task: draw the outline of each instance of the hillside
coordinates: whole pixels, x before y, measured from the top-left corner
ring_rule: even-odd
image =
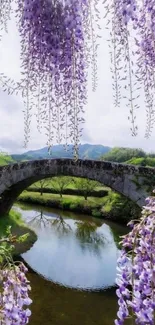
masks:
[[[148,155],[141,149],[117,147],[114,147],[108,152],[104,154],[103,155],[101,158],[103,160],[115,162],[119,163],[123,163],[129,161],[131,159],[136,158],[140,158],[145,157]]]
[[[126,162],[127,164],[136,165],[150,167],[155,167],[155,158],[145,157],[143,158],[133,158]]]
[[[52,148],[50,155],[49,155],[48,151],[48,147],[43,148],[38,150],[30,151],[27,152],[23,154],[13,154],[12,157],[14,160],[19,161],[28,160],[52,158],[73,158],[73,146],[71,145],[68,146],[68,150],[66,151],[63,145],[54,145]],[[82,159],[100,159],[101,156],[106,153],[110,151],[111,148],[106,146],[100,145],[83,144],[79,146],[79,158]]]
[[[136,148],[130,148],[117,147],[113,148],[108,152],[104,154],[101,158],[102,160],[128,164],[142,166],[155,167],[155,153],[147,153],[141,149]]]

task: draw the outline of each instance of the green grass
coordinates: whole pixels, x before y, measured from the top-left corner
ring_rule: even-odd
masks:
[[[14,227],[19,226],[23,226],[24,224],[23,220],[22,220],[20,215],[17,211],[11,210],[8,216],[7,215],[2,217],[0,217],[0,236],[4,235],[7,227],[10,226],[14,228]]]
[[[17,236],[17,237],[22,235],[28,233],[29,235],[26,241],[22,243],[19,243],[15,244],[15,249],[14,253],[15,255],[19,255],[27,251],[33,245],[37,238],[36,234],[30,229],[28,228],[22,219],[20,213],[14,210],[11,210],[9,214],[9,215],[4,216],[0,217],[0,237],[5,236],[5,233],[8,226],[11,226],[11,230],[12,234]]]
[[[118,202],[120,198],[120,195],[117,193],[111,191],[108,196],[104,198],[104,206],[103,208],[105,212],[109,213],[112,209]]]
[[[35,199],[39,202],[41,203],[46,202],[49,200],[55,200],[68,202],[76,203],[80,203],[84,205],[89,206],[87,205],[94,207],[101,205],[105,201],[104,198],[92,197],[88,197],[88,198],[86,201],[82,196],[64,195],[63,195],[62,199],[61,199],[59,194],[55,194],[45,193],[43,195],[39,195],[41,194],[37,192],[30,192],[24,191],[20,196],[20,198],[23,198],[23,201],[27,199],[25,198],[30,198]]]
[[[86,201],[82,196],[64,195],[63,195],[62,199],[58,194],[54,194],[44,193],[41,197],[40,193],[36,192],[26,192],[26,191],[22,193],[18,199],[21,202],[23,202],[32,204],[36,204],[49,207],[67,210],[70,211],[77,212],[89,214],[97,217],[101,217],[101,215],[100,211],[103,204],[104,200],[103,198],[89,197]]]

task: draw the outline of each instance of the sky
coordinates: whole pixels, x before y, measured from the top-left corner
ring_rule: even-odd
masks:
[[[99,39],[98,62],[98,86],[95,93],[92,92],[91,87],[91,80],[89,80],[88,93],[88,102],[85,108],[85,123],[81,143],[100,144],[112,147],[117,146],[142,148],[146,151],[155,151],[155,128],[150,139],[146,140],[144,136],[146,122],[145,107],[143,96],[140,96],[140,108],[137,112],[137,119],[139,130],[137,137],[131,137],[130,124],[128,120],[128,109],[123,102],[120,108],[114,107],[112,85],[112,78],[110,70],[110,60],[108,44],[107,40],[108,36],[105,26],[105,22],[101,19],[101,29],[100,34],[103,38]],[[19,153],[40,148],[45,147],[47,140],[44,134],[39,134],[37,130],[35,121],[33,118],[31,129],[31,138],[29,143],[27,149],[23,148],[24,139],[23,106],[21,96],[9,95],[0,90],[0,149],[9,153]],[[2,72],[9,77],[17,79],[20,77],[20,41],[16,27],[13,18],[9,23],[8,30],[8,34],[5,33],[0,44],[0,72]]]

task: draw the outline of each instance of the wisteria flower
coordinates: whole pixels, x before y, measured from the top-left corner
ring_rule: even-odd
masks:
[[[146,205],[143,210],[142,216],[139,222],[133,226],[133,222],[130,222],[132,229],[123,239],[122,243],[123,249],[120,257],[118,261],[117,278],[116,282],[118,286],[117,292],[119,308],[115,322],[116,325],[120,325],[124,324],[125,319],[129,317],[134,317],[136,324],[153,325],[155,320],[155,198],[151,197],[146,199]]]

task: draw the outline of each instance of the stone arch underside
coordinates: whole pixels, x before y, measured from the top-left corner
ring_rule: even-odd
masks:
[[[155,175],[155,168],[150,168],[138,167],[101,161],[83,160],[79,160],[76,162],[71,159],[48,159],[44,160],[39,160],[13,164],[8,166],[0,167],[0,215],[3,215],[9,212],[14,202],[23,190],[35,182],[45,178],[63,175],[68,176],[83,177],[98,181],[132,200],[140,206],[144,205],[144,201],[147,194],[142,187],[138,189],[136,184],[134,181],[136,175],[140,175],[140,182],[149,175]]]

